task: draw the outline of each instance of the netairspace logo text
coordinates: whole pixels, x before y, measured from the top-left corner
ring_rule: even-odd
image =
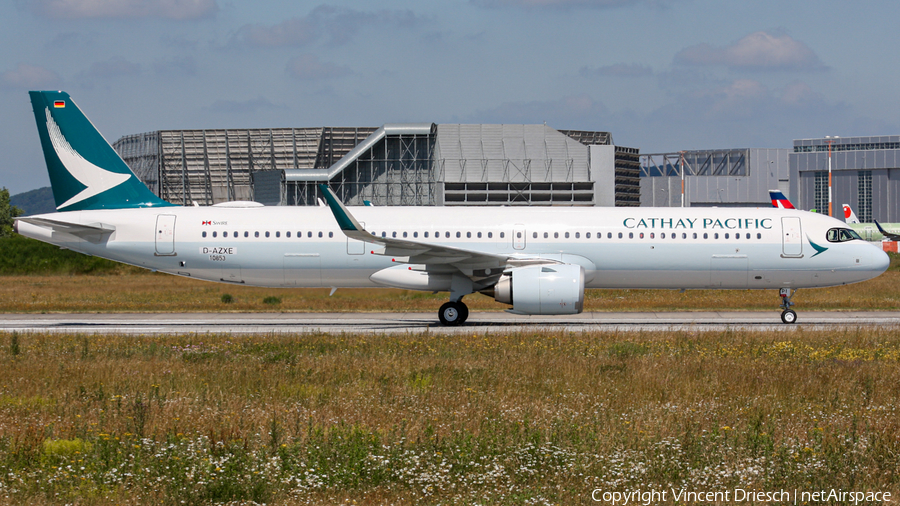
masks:
[[[759,491],[736,488],[723,491],[691,491],[683,489],[615,491],[596,489],[591,492],[591,501],[612,505],[641,505],[646,506],[673,501],[681,503],[710,503],[719,502],[740,503],[744,502],[751,503],[761,502],[772,504],[780,503],[784,504],[839,503],[856,505],[860,503],[892,503],[891,492],[867,491],[846,491],[837,489],[805,491],[795,490]]]

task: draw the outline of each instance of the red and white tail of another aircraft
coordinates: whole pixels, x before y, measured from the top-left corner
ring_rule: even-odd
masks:
[[[857,224],[861,222],[859,220],[852,209],[849,204],[843,204],[843,209],[845,221],[848,224]]]
[[[779,190],[769,190],[770,197],[772,201],[773,207],[777,208],[786,209],[795,209],[795,208],[786,196]]]

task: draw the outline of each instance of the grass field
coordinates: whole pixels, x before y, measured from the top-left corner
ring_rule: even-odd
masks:
[[[900,492],[900,329],[857,329],[810,332],[801,327],[783,332],[553,333],[539,330],[505,334],[431,335],[194,335],[151,337],[0,333],[0,504],[235,504],[592,504],[591,491],[671,490],[718,491],[735,488],[764,491],[784,489]],[[340,290],[331,298],[328,289],[268,289],[216,284],[104,265],[91,275],[41,274],[0,276],[0,312],[267,311],[435,311],[447,296],[394,290]],[[590,290],[585,311],[753,309],[778,311],[776,291],[706,291]],[[830,289],[801,290],[794,299],[800,310],[899,309],[900,267],[896,257],[887,273],[869,282]],[[485,296],[466,297],[472,310],[506,309]],[[94,272],[93,264],[75,263],[78,272]]]
[[[361,312],[372,311],[416,311],[435,312],[447,299],[447,294],[385,289],[340,289],[329,298],[330,289],[287,289],[247,287],[207,282],[124,267],[97,275],[21,275],[0,277],[0,312],[82,312],[257,311]],[[778,310],[779,299],[776,290],[692,290],[682,293],[672,290],[587,290],[585,311],[753,310]],[[863,283],[832,288],[800,290],[794,298],[798,310],[888,310],[900,308],[900,257],[893,257],[891,268],[882,276]],[[466,296],[465,302],[472,310],[503,310],[509,307],[480,294]],[[223,295],[231,295],[231,302],[223,303]]]
[[[900,491],[900,330],[844,330],[810,333],[799,328],[790,332],[528,333],[444,336],[420,335],[188,336],[157,337],[0,334],[0,502],[11,504],[532,504],[590,504],[592,490],[621,491],[678,488],[713,491],[736,487],[750,490],[817,489]]]

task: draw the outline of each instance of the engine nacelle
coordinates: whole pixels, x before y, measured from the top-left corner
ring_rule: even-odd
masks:
[[[499,302],[513,305],[511,312],[519,314],[538,315],[574,314],[582,313],[584,298],[584,269],[581,265],[563,264],[541,265],[518,268],[503,276],[494,287],[494,298]]]

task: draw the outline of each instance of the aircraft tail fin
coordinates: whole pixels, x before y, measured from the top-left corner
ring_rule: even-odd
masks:
[[[795,208],[781,190],[769,190],[770,197],[772,201],[773,207],[777,208],[788,209],[795,209]]]
[[[843,204],[843,210],[846,223],[851,224],[856,224],[861,223],[857,217],[851,207],[847,204]]]
[[[149,207],[162,207],[171,205],[153,194],[136,176],[66,93],[61,91],[30,91],[30,97],[57,209],[63,211]]]

